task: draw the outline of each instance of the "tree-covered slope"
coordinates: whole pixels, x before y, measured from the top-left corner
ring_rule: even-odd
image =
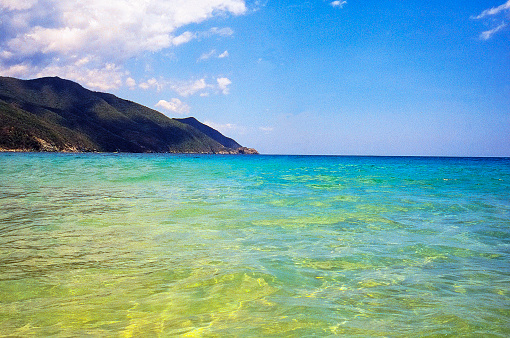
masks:
[[[167,117],[154,110],[127,100],[121,99],[113,95],[88,90],[76,83],[56,77],[26,80],[4,77],[0,77],[0,149],[7,150],[46,151],[155,152],[233,153],[238,152],[223,145],[192,126]]]
[[[218,131],[212,128],[211,127],[200,122],[193,117],[187,117],[189,118],[177,119],[175,120],[192,126],[204,133],[224,146],[228,148],[237,149],[243,147],[234,140],[230,138],[225,136]]]

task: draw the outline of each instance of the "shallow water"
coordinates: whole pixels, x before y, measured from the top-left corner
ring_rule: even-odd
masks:
[[[481,336],[510,337],[510,159],[281,156],[224,156],[105,154],[0,154],[0,336],[107,336],[130,337],[153,336],[341,336],[364,337]]]

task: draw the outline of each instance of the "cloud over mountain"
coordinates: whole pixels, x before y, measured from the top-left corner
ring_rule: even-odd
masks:
[[[99,89],[109,89],[118,87],[124,83],[128,75],[123,66],[126,60],[146,52],[154,52],[186,43],[194,39],[215,36],[227,36],[233,33],[232,29],[214,27],[204,31],[183,30],[187,25],[200,23],[216,16],[227,15],[242,15],[247,11],[244,0],[176,0],[172,1],[154,0],[140,1],[118,0],[94,0],[72,1],[48,0],[30,0],[24,1],[0,0],[0,7],[2,11],[2,34],[0,34],[0,71],[3,75],[23,77],[33,77],[45,75],[61,75]]]
[[[176,98],[172,98],[170,101],[162,100],[159,101],[155,106],[159,108],[161,108],[169,112],[170,112],[181,115],[189,114],[190,112],[190,108],[187,104]]]

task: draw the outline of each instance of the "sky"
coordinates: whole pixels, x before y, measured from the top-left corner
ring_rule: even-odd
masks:
[[[0,75],[28,79],[46,76],[57,76],[75,81],[92,90],[112,93],[177,118],[193,116],[246,146],[255,148],[262,154],[277,154],[463,156],[510,156],[510,0],[453,1],[319,0],[302,1],[244,0],[0,0]]]

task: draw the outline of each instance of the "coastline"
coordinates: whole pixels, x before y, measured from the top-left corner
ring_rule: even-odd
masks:
[[[252,148],[242,147],[237,149],[233,149],[221,150],[217,152],[178,152],[174,151],[164,152],[154,152],[150,151],[146,152],[111,152],[89,151],[81,151],[77,149],[70,150],[66,149],[62,150],[55,150],[53,149],[49,150],[45,149],[39,150],[21,149],[23,148],[9,149],[0,147],[0,153],[74,153],[78,154],[97,153],[112,153],[123,153],[127,154],[144,153],[151,154],[149,153],[172,154],[204,154],[215,155],[259,155],[259,153],[256,149]]]

